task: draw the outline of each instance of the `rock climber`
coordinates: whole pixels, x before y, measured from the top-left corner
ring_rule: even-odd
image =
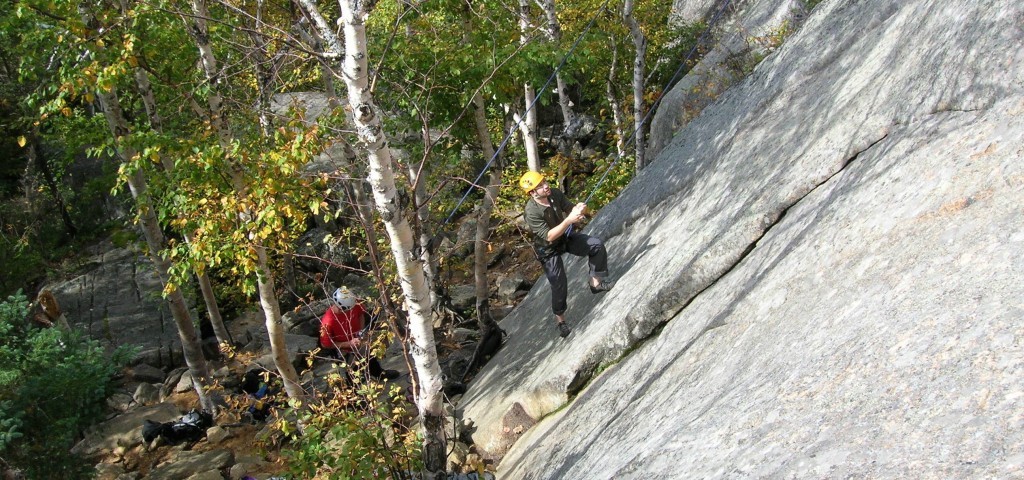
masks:
[[[567,280],[561,255],[566,252],[578,256],[588,256],[590,271],[589,287],[593,294],[609,291],[615,284],[608,279],[607,252],[601,239],[584,234],[571,227],[584,219],[586,205],[582,203],[573,204],[560,190],[551,188],[540,173],[528,170],[520,179],[519,184],[523,191],[531,197],[526,203],[524,217],[533,237],[533,246],[551,286],[552,296],[552,308],[560,336],[567,337],[572,330],[565,322],[564,313],[567,308]]]
[[[357,296],[344,286],[335,290],[332,296],[333,302],[321,318],[321,323],[319,344],[326,356],[345,360],[355,368],[365,372],[377,379],[393,379],[399,377],[399,371],[382,369],[378,360],[369,353],[369,342],[363,340],[364,332],[370,324],[370,317]]]

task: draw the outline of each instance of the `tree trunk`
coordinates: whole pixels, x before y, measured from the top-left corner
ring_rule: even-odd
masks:
[[[430,293],[430,305],[435,306],[439,305],[439,296],[437,287],[438,275],[438,269],[437,260],[428,246],[433,235],[430,223],[428,197],[426,190],[426,172],[422,169],[415,168],[411,163],[408,168],[409,180],[414,185],[413,192],[413,198],[418,225],[419,239],[419,245],[422,249],[422,256],[428,289]],[[424,133],[426,140],[425,145],[429,145],[428,133]]]
[[[367,47],[365,27],[366,5],[355,0],[341,0],[341,8],[345,50],[344,77],[348,92],[348,100],[359,137],[367,151],[370,169],[369,176],[376,205],[390,238],[391,247],[409,315],[409,326],[413,344],[411,349],[419,382],[418,410],[421,414],[424,438],[424,463],[427,471],[436,474],[444,471],[447,453],[443,430],[442,383],[430,317],[431,309],[429,292],[421,262],[411,250],[414,244],[412,230],[399,204],[391,163],[391,154],[383,134],[372,96],[368,88]]]
[[[573,108],[573,103],[570,98],[567,85],[561,72],[557,70],[556,75],[556,82],[560,107],[563,117],[563,132],[567,138],[573,138],[576,132],[576,120]],[[549,38],[556,46],[557,48],[561,48],[561,33],[560,24],[558,20],[554,0],[537,0],[537,3],[541,8],[544,11],[548,26],[546,30]]]
[[[635,0],[625,0],[623,11],[623,18],[629,28],[635,49],[634,67],[633,74],[634,117],[635,131],[634,135],[636,158],[636,171],[638,172],[646,166],[645,149],[646,145],[644,123],[645,116],[644,107],[644,95],[645,81],[644,76],[647,41],[638,23],[633,15],[634,4]]]
[[[195,271],[195,274],[214,333],[219,344],[230,344],[234,343],[224,323],[212,285],[208,275],[204,272]],[[162,118],[159,113],[149,77],[147,72],[141,68],[136,68],[134,72],[135,81],[141,97],[152,129],[160,133],[163,129]],[[162,168],[169,174],[173,172],[175,165],[173,160],[167,155],[160,154]],[[192,235],[186,232],[182,235],[187,243],[192,243]],[[126,11],[128,7],[127,3],[122,1],[122,10]]]
[[[488,235],[490,218],[498,196],[498,187],[501,182],[502,162],[496,161],[490,168],[487,182],[482,186],[485,194],[478,209],[477,222],[474,243],[474,274],[477,312],[478,320],[481,324],[481,330],[491,327],[492,321],[487,308],[489,295],[489,284],[487,276],[486,241]],[[495,158],[495,151],[486,120],[486,107],[483,97],[478,93],[474,98],[474,121],[484,158],[488,159]]]
[[[533,86],[528,81],[524,86],[525,119],[516,117],[516,121],[519,126],[527,156],[528,168],[532,171],[540,171],[541,163],[539,155],[537,133],[537,118],[535,100],[537,96]],[[520,26],[520,42],[523,46],[529,42],[530,19],[529,10],[529,0],[520,0],[519,22]]]
[[[606,82],[606,99],[608,102],[611,110],[616,140],[616,146],[618,157],[621,158],[626,155],[626,140],[624,130],[624,116],[620,96],[617,87],[617,79],[616,79],[618,64],[618,42],[613,38],[609,39],[612,56],[610,67]]]
[[[137,170],[126,179],[132,195],[136,202],[140,222],[149,250],[149,255],[165,288],[165,296],[177,327],[182,345],[184,357],[189,369],[201,408],[215,414],[216,406],[208,394],[209,376],[208,370],[199,339],[182,293],[177,287],[167,291],[169,261],[160,254],[165,249],[165,240],[149,197],[147,186],[141,170]],[[117,153],[123,163],[128,164],[138,153],[131,147],[120,143],[119,139],[129,134],[128,126],[115,93],[99,88],[96,92],[112,135],[118,143]]]
[[[50,192],[59,212],[66,231],[68,235],[73,236],[77,234],[77,230],[71,218],[59,187],[39,144],[38,127],[34,127],[29,140],[30,145],[27,151],[27,155],[36,168],[43,177],[44,182]]]
[[[258,269],[257,278],[257,284],[261,305],[265,313],[265,325],[271,345],[275,365],[282,378],[287,396],[294,399],[302,399],[306,396],[299,383],[299,378],[296,370],[290,359],[285,341],[285,331],[283,327],[279,303],[274,287],[273,277],[270,273],[268,260],[265,247],[261,245],[252,246],[256,252]]]
[[[527,166],[530,171],[540,171],[541,165],[537,143],[536,129],[529,126],[530,122],[528,113],[526,120],[517,112],[512,115],[519,129],[527,157]],[[525,88],[527,98],[532,98],[533,92],[532,87],[527,84]],[[536,123],[536,118],[534,118],[534,126]]]
[[[283,362],[279,359],[287,357],[286,341],[281,323],[281,318],[279,302],[274,289],[275,282],[264,247],[260,245],[251,245],[256,254],[257,281],[261,305],[274,358],[289,397],[304,400],[305,396],[299,385],[297,372],[290,362]],[[193,14],[188,24],[190,32],[198,48],[202,65],[210,90],[208,97],[211,119],[221,145],[226,151],[230,151],[231,135],[222,106],[223,101],[220,91],[220,74],[210,41],[206,20],[209,16],[205,0],[192,0]],[[227,172],[238,195],[244,199],[249,195],[241,165],[235,159]]]

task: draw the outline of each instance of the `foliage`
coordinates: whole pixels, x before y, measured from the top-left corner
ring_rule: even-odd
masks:
[[[68,452],[82,430],[103,416],[106,398],[112,390],[112,379],[118,368],[126,362],[132,352],[128,349],[120,349],[109,359],[96,341],[90,340],[79,332],[64,332],[54,328],[40,329],[27,324],[28,302],[20,292],[0,304],[0,453],[6,462],[24,470],[32,478],[84,478],[89,468]]]
[[[315,400],[307,411],[294,412],[303,426],[301,433],[287,428],[291,442],[283,453],[292,474],[297,478],[340,479],[383,478],[407,478],[407,473],[421,468],[420,457],[421,440],[410,426],[413,421],[407,407],[408,403],[396,385],[386,386],[376,381],[364,382],[358,379],[351,384],[336,373],[328,377],[331,390],[328,394]]]
[[[596,212],[613,200],[632,179],[635,173],[634,158],[628,157],[618,158],[614,155],[597,157],[594,161],[594,174],[588,177],[585,182],[585,192],[590,198],[587,204],[589,211]],[[581,200],[587,197],[581,196]]]

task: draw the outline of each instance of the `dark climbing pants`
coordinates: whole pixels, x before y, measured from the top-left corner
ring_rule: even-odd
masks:
[[[588,256],[591,277],[606,278],[608,274],[607,263],[607,253],[602,241],[598,238],[579,233],[573,233],[567,237],[565,242],[566,252],[579,257]],[[555,315],[561,315],[567,310],[567,280],[561,255],[555,255],[541,260],[545,274],[551,286],[552,300],[552,310]]]

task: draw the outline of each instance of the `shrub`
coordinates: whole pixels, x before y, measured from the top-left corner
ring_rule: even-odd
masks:
[[[22,470],[31,478],[87,478],[90,468],[83,459],[76,458],[68,452],[84,428],[101,418],[104,412],[106,399],[111,390],[113,376],[131,353],[128,349],[120,349],[109,359],[98,343],[77,332],[66,332],[53,328],[37,328],[26,321],[29,305],[24,295],[19,292],[0,304],[0,455],[7,464]]]
[[[328,397],[315,399],[307,410],[297,413],[303,426],[301,433],[284,428],[292,443],[282,452],[294,478],[349,479],[362,478],[407,478],[409,472],[421,468],[421,453],[422,441],[410,425],[413,421],[398,387],[393,385],[385,393],[385,386],[375,381],[350,385],[336,374],[331,379],[333,391]]]

